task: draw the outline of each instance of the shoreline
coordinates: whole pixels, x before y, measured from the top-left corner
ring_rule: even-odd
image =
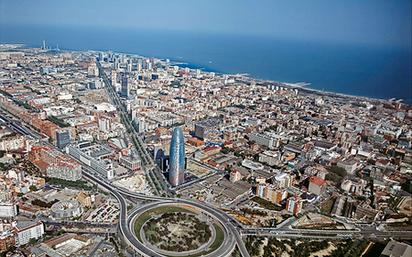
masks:
[[[360,100],[368,101],[372,101],[387,102],[387,103],[400,101],[401,103],[405,105],[410,106],[410,104],[406,103],[403,99],[391,98],[396,100],[391,101],[391,99],[385,99],[366,96],[353,95],[349,94],[322,90],[309,87],[306,87],[298,85],[293,85],[293,83],[289,83],[279,82],[292,88],[294,88],[310,92],[311,93],[322,95],[336,96],[346,98],[350,98]]]
[[[381,102],[390,103],[399,102],[405,105],[409,108],[412,106],[412,103],[407,102],[403,99],[393,98],[385,99],[381,98],[343,93],[318,89],[311,87],[312,83],[308,82],[284,82],[271,79],[263,79],[255,77],[251,74],[247,73],[237,73],[237,74],[221,72],[195,63],[191,63],[186,61],[181,58],[180,60],[176,60],[176,58],[167,57],[145,56],[137,53],[123,52],[118,52],[114,50],[95,50],[87,49],[89,50],[67,49],[58,49],[58,51],[65,52],[63,51],[76,52],[111,52],[121,54],[130,55],[138,57],[147,58],[154,58],[160,60],[164,62],[168,59],[170,60],[170,65],[175,65],[181,67],[187,67],[192,70],[199,69],[203,71],[203,72],[212,73],[223,76],[225,75],[243,77],[256,82],[257,83],[276,83],[288,88],[291,88],[305,91],[309,93],[320,95],[329,96],[333,96],[373,102]],[[13,45],[18,46],[14,49],[4,50],[7,51],[14,50],[22,48],[41,49],[40,48],[24,43],[6,43],[2,42],[1,45]],[[56,49],[50,49],[47,51],[56,51]]]
[[[253,81],[263,83],[277,83],[289,88],[297,89],[320,95],[336,96],[339,97],[350,98],[358,100],[378,102],[384,102],[388,103],[399,102],[409,107],[412,106],[412,101],[411,103],[407,102],[403,99],[399,98],[389,98],[387,99],[368,96],[337,92],[318,89],[311,87],[312,83],[308,82],[288,82],[266,79],[262,79],[255,77],[251,74],[245,73],[239,73],[235,74],[216,71],[210,71],[210,69],[197,64],[190,63],[181,61],[177,61],[170,59],[172,64],[174,64],[180,67],[188,67],[191,69],[196,69],[190,66],[197,67],[201,70],[208,73],[213,72],[220,75],[237,76],[244,77]],[[158,58],[162,60],[164,59]]]

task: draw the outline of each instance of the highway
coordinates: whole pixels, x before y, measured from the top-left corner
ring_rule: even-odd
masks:
[[[116,107],[120,114],[123,123],[129,132],[129,135],[138,151],[143,163],[144,169],[149,179],[158,193],[168,196],[172,195],[172,193],[160,170],[156,165],[148,152],[143,140],[139,137],[137,132],[132,124],[126,109],[122,101],[112,85],[99,61],[96,60],[96,64],[99,70],[99,73],[104,82],[106,90],[112,102]],[[249,255],[245,247],[241,236],[231,222],[233,219],[223,212],[217,211],[213,208],[203,203],[201,204],[187,200],[177,199],[173,198],[177,202],[185,201],[186,204],[192,205],[201,209],[205,212],[211,214],[216,217],[220,217],[219,221],[228,228],[229,236],[234,236],[242,256],[248,257]],[[146,200],[149,200],[146,195],[131,195],[128,192],[128,196],[136,197],[140,197]],[[165,199],[170,199],[168,198],[158,198],[157,200]],[[150,200],[156,200],[151,196]]]
[[[248,257],[250,256],[244,244],[241,236],[236,227],[237,223],[228,215],[224,212],[216,209],[208,204],[184,199],[145,195],[140,193],[131,192],[125,189],[113,186],[100,177],[98,177],[98,173],[94,171],[89,167],[83,165],[83,174],[88,180],[101,186],[110,191],[115,198],[119,201],[120,207],[120,212],[119,225],[120,231],[128,241],[129,245],[133,247],[138,252],[145,255],[143,256],[162,256],[160,255],[152,255],[155,254],[151,250],[146,248],[141,242],[137,240],[130,225],[136,214],[139,209],[133,211],[131,215],[127,215],[127,206],[125,197],[129,197],[144,200],[154,201],[156,202],[151,204],[174,203],[184,204],[195,207],[219,221],[224,228],[227,235],[231,243],[224,243],[229,246],[230,253],[234,248],[237,245],[243,257]],[[213,255],[216,256],[228,256],[226,255]],[[141,208],[148,208],[147,205]],[[222,251],[220,247],[218,251]]]
[[[231,233],[228,229],[224,224],[221,224],[224,229],[225,237],[225,238],[220,247],[216,250],[211,253],[205,255],[205,257],[224,256],[229,256],[234,249],[236,245],[236,241],[234,239],[231,235]],[[133,211],[129,216],[129,230],[133,232],[135,219],[141,214],[150,209],[153,208],[161,206],[165,204],[182,204],[177,201],[171,200],[164,200],[162,201],[152,202],[134,210]],[[208,215],[212,214],[213,218],[217,219],[217,217],[212,213],[207,213]]]
[[[12,130],[17,133],[24,135],[32,139],[39,140],[44,138],[45,137],[37,132],[27,128],[19,121],[12,118],[6,113],[2,110],[0,110],[0,124],[3,124],[7,126]]]
[[[341,238],[339,239],[354,238],[376,240],[386,240],[390,238],[396,239],[407,240],[412,240],[412,231],[365,231],[343,230],[314,230],[298,229],[294,230],[276,229],[263,229],[257,228],[255,229],[245,229],[241,231],[242,235],[268,236],[272,236],[290,238],[296,237],[299,238],[317,238],[334,239]]]
[[[161,255],[148,248],[138,240],[134,234],[133,227],[133,220],[141,211],[152,206],[169,203],[178,204],[184,204],[192,206],[213,217],[220,222],[226,235],[224,242],[220,248],[215,252],[213,256],[227,256],[232,252],[236,245],[243,257],[249,257],[249,254],[242,240],[242,236],[252,235],[263,236],[272,236],[290,238],[330,238],[334,239],[339,238],[362,238],[382,240],[391,238],[398,239],[412,239],[412,231],[380,231],[373,227],[363,227],[353,230],[324,230],[302,229],[294,229],[290,227],[291,220],[274,228],[244,228],[232,217],[223,211],[206,203],[172,197],[173,193],[170,189],[162,174],[155,164],[144,143],[137,133],[130,120],[126,109],[120,98],[114,90],[99,62],[97,62],[101,76],[105,83],[108,94],[118,110],[123,122],[126,127],[143,163],[144,169],[155,190],[158,195],[148,195],[132,192],[122,188],[114,186],[97,172],[87,166],[83,165],[83,177],[95,184],[100,186],[111,193],[117,200],[120,206],[119,229],[124,241],[138,253],[143,256],[148,256],[161,257]],[[45,138],[43,136],[2,111],[0,111],[0,123],[4,124],[16,132],[24,135],[30,138],[39,140]],[[146,201],[151,201],[151,203],[143,205],[129,213],[128,215],[126,197]]]
[[[224,228],[227,237],[222,246],[216,251],[214,256],[226,256],[237,245],[243,257],[249,257],[241,236],[251,235],[262,236],[272,236],[288,238],[313,238],[334,239],[339,238],[343,239],[350,238],[365,238],[375,240],[383,240],[391,238],[398,239],[412,239],[412,231],[379,231],[372,227],[368,226],[355,230],[319,230],[293,229],[289,226],[292,222],[287,222],[288,224],[281,224],[275,228],[243,228],[234,219],[224,212],[213,207],[207,204],[178,198],[146,195],[139,193],[131,192],[125,189],[113,186],[103,178],[96,172],[89,167],[83,165],[83,176],[90,181],[101,186],[110,192],[117,200],[120,206],[119,229],[124,241],[138,253],[143,256],[162,256],[148,248],[135,237],[133,229],[131,229],[133,218],[135,217],[137,210],[128,215],[127,210],[127,205],[125,197],[129,197],[141,200],[145,200],[154,201],[153,205],[168,203],[179,203],[194,206],[218,220]],[[41,135],[24,126],[19,122],[0,111],[0,122],[11,128],[14,131],[35,139],[42,139]]]
[[[135,237],[134,232],[131,228],[132,221],[137,212],[134,211],[128,216],[127,209],[126,197],[148,201],[154,201],[153,205],[165,203],[177,203],[190,205],[202,210],[219,221],[224,228],[227,238],[224,242],[223,246],[216,251],[214,256],[226,256],[237,245],[242,256],[246,257],[250,256],[242,240],[242,236],[252,235],[261,236],[272,236],[288,238],[312,238],[335,239],[359,238],[375,240],[385,240],[390,238],[397,239],[412,240],[412,231],[379,231],[373,226],[364,226],[360,229],[352,230],[320,230],[294,229],[290,228],[291,220],[274,228],[244,228],[238,224],[238,222],[226,213],[216,208],[205,203],[171,197],[146,195],[139,193],[131,192],[125,189],[113,186],[110,182],[106,181],[99,173],[86,166],[83,166],[83,176],[90,181],[99,185],[109,191],[117,200],[120,206],[119,229],[124,241],[138,253],[143,256],[163,256],[149,249]],[[34,131],[6,113],[0,110],[0,123],[5,125],[14,131],[30,138],[39,140],[44,138],[44,136]],[[148,169],[153,169],[152,163],[146,161]],[[151,158],[147,153],[143,152],[146,159]]]
[[[99,70],[99,75],[103,80],[107,92],[109,96],[112,103],[114,104],[120,115],[122,123],[124,124],[133,143],[142,161],[142,167],[146,174],[149,181],[153,186],[153,188],[157,194],[163,195],[167,196],[173,194],[169,187],[165,179],[160,170],[155,164],[151,156],[148,152],[145,144],[141,138],[138,135],[137,131],[133,125],[126,108],[118,94],[105,73],[99,61],[96,60],[96,64]]]
[[[119,221],[119,227],[120,233],[123,237],[127,244],[133,248],[136,252],[143,256],[163,257],[160,255],[146,247],[135,237],[134,233],[130,230],[128,225],[127,206],[126,199],[118,192],[117,188],[113,186],[109,183],[102,179],[97,178],[93,175],[94,171],[89,168],[90,167],[83,166],[83,176],[92,182],[99,185],[107,190],[111,192],[112,195],[116,198],[119,203],[120,212]]]

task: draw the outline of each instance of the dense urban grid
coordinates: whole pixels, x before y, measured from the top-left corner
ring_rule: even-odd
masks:
[[[302,85],[258,80],[241,74],[228,75],[189,68],[186,64],[122,53],[93,51],[79,52],[49,49],[44,41],[41,48],[27,48],[23,45],[7,44],[0,45],[0,256],[297,256],[412,256],[412,221],[412,108],[400,101],[371,99],[310,90]]]

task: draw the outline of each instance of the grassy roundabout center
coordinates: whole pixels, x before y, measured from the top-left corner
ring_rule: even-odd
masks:
[[[215,251],[222,245],[225,237],[222,227],[214,220],[204,215],[187,208],[173,205],[166,205],[150,209],[140,214],[134,221],[134,232],[139,241],[145,244],[151,245],[151,249],[157,250],[166,256],[179,256],[178,253],[186,252],[185,256],[192,257],[206,255]]]
[[[151,219],[143,225],[143,230],[147,240],[153,245],[163,250],[179,252],[186,251],[195,250],[204,244],[208,242],[211,237],[211,230],[206,222],[202,221],[195,215],[187,213],[176,212],[174,213],[165,213],[157,217]]]

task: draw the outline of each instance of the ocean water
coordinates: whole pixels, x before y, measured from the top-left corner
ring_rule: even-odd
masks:
[[[393,98],[401,98],[412,105],[412,50],[395,48],[359,45],[346,45],[334,43],[318,42],[309,42],[294,40],[285,40],[261,37],[252,37],[206,33],[125,29],[39,26],[0,25],[0,42],[7,43],[24,43],[30,46],[40,46],[45,39],[49,46],[55,47],[58,43],[60,49],[75,50],[109,50],[143,55],[169,59],[190,64],[194,67],[202,67],[207,70],[225,73],[248,73],[253,77],[292,83],[299,82],[309,82],[311,88],[340,93],[386,99]]]

